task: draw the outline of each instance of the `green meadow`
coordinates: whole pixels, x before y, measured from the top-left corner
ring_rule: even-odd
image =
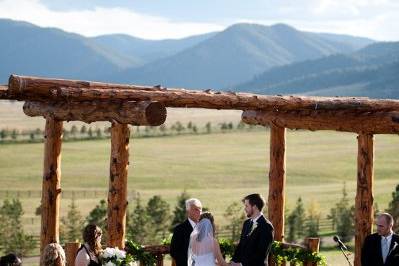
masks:
[[[133,206],[135,196],[139,193],[144,202],[153,195],[160,195],[174,207],[178,195],[185,189],[192,197],[198,197],[216,216],[217,225],[224,225],[223,213],[229,204],[239,200],[248,193],[261,192],[267,199],[268,189],[269,149],[269,131],[265,129],[255,131],[172,136],[152,138],[130,138],[130,160],[128,186],[130,206]],[[292,209],[298,197],[302,197],[306,208],[311,201],[316,201],[324,218],[329,211],[341,197],[345,182],[349,198],[354,202],[356,188],[357,144],[356,134],[323,131],[313,132],[287,130],[287,164],[286,204],[288,211]],[[84,217],[102,199],[106,198],[109,171],[110,139],[84,141],[66,142],[62,143],[62,175],[61,186],[63,191],[61,203],[61,216],[65,216],[73,196]],[[40,230],[40,217],[35,215],[35,209],[39,206],[43,163],[43,143],[20,143],[18,144],[0,144],[0,198],[19,196],[24,208],[24,224],[27,231],[38,235]],[[379,209],[385,209],[391,197],[391,193],[399,182],[399,161],[398,157],[399,139],[397,135],[375,135],[375,168],[374,197]],[[328,250],[327,254],[329,265],[338,265],[346,263],[338,252]],[[201,112],[194,112],[189,116],[180,120],[179,115],[174,119],[185,122],[199,120],[203,125],[210,118],[205,115],[201,118]],[[239,122],[239,113],[235,112],[223,117],[228,121]],[[23,121],[15,122],[10,121],[9,128],[24,127]],[[34,124],[29,124],[30,128],[43,126],[44,119],[37,119]]]

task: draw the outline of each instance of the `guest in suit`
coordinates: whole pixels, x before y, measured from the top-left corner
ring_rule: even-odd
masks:
[[[232,265],[253,266],[261,266],[268,265],[268,255],[270,251],[274,236],[274,229],[272,223],[265,218],[261,212],[265,204],[263,197],[259,194],[250,194],[243,199],[246,214],[249,219],[244,222],[239,243],[234,253],[232,260]]]
[[[193,198],[186,200],[185,204],[187,215],[187,219],[182,223],[178,225],[174,228],[171,243],[170,249],[170,253],[176,263],[176,266],[187,266],[188,256],[188,250],[190,235],[197,222],[199,221],[202,209],[202,203],[197,199]]]
[[[388,213],[382,213],[378,215],[376,223],[377,233],[372,234],[366,237],[362,249],[361,258],[362,266],[390,266],[399,265],[399,235],[395,234],[392,229],[394,222],[393,217]]]
[[[4,256],[0,257],[0,266],[20,266],[22,265],[22,261],[21,260],[17,255],[13,253],[10,253]]]

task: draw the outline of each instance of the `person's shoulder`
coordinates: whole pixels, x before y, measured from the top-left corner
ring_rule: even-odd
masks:
[[[183,230],[188,227],[187,226],[187,225],[192,226],[189,223],[188,219],[187,218],[184,222],[180,223],[179,224],[175,226],[174,231],[176,231],[174,232]]]
[[[264,226],[269,227],[272,229],[274,229],[273,225],[272,224],[267,218],[262,215],[263,216],[259,217],[258,222],[259,223],[263,224]]]
[[[372,241],[379,240],[381,238],[379,234],[378,233],[374,233],[369,235],[367,237],[366,235],[365,241]]]

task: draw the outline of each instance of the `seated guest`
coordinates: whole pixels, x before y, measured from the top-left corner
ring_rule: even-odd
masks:
[[[366,237],[362,248],[361,257],[362,266],[390,266],[399,265],[399,235],[395,234],[392,229],[394,222],[393,217],[388,213],[382,213],[378,215],[376,222],[377,232]]]
[[[10,253],[4,256],[0,257],[0,266],[18,266],[22,265],[22,261],[21,260],[17,255],[13,253]]]
[[[89,224],[84,228],[83,235],[84,244],[79,248],[75,261],[75,266],[101,266],[99,259],[100,254],[102,250],[101,246],[101,242],[102,230],[97,226],[93,224]]]
[[[63,249],[60,244],[56,243],[50,243],[44,248],[42,256],[42,265],[47,266],[65,266],[66,262],[65,253]]]

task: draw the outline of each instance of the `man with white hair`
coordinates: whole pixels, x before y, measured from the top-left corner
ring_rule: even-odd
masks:
[[[362,266],[390,266],[399,265],[399,235],[395,234],[392,229],[394,222],[393,217],[388,213],[382,213],[378,215],[376,222],[377,232],[366,237],[363,246],[362,250],[361,257]]]
[[[196,198],[192,198],[185,201],[186,208],[187,218],[183,223],[178,225],[174,228],[171,243],[170,249],[170,253],[176,263],[176,266],[187,266],[188,256],[188,250],[190,235],[193,229],[198,222],[201,214],[202,209],[202,205],[200,201]]]

